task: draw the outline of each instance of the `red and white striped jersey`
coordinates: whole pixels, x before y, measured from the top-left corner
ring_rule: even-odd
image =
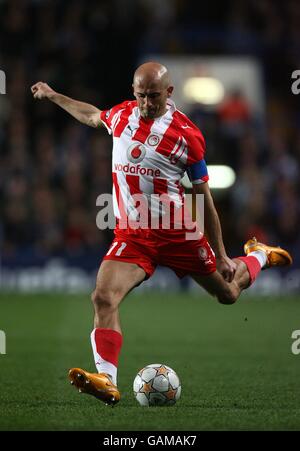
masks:
[[[155,194],[159,195],[164,194],[168,195],[177,208],[182,206],[184,201],[184,193],[180,181],[187,169],[200,162],[204,162],[205,142],[203,135],[193,122],[184,114],[176,109],[174,102],[168,99],[166,113],[160,117],[150,120],[144,119],[141,115],[136,101],[125,101],[107,110],[101,112],[101,119],[109,133],[113,135],[113,151],[112,166],[114,215],[120,219],[129,213],[134,219],[135,201],[131,198],[135,194],[143,194],[150,200],[151,195]],[[191,171],[192,183],[200,183],[208,180],[207,172],[199,175],[199,171]],[[155,212],[152,205],[151,213]],[[156,214],[160,215],[158,207]]]

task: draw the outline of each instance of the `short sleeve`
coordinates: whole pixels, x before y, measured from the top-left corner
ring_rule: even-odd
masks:
[[[121,113],[126,107],[128,105],[128,101],[126,101],[114,106],[110,109],[104,110],[101,111],[100,115],[100,119],[107,129],[109,134],[113,134],[112,133],[116,124]]]
[[[205,154],[206,150],[206,145],[205,140],[201,132],[198,128],[194,127],[193,129],[187,131],[190,132],[186,134],[186,138],[188,147],[188,156],[187,165],[189,166],[200,161],[204,159]]]
[[[112,132],[111,125],[112,116],[111,118],[111,111],[113,110],[102,110],[100,114],[100,118],[102,122],[106,128],[109,134],[113,133]]]

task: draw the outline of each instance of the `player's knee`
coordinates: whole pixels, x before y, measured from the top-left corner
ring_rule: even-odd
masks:
[[[100,289],[98,288],[92,293],[91,298],[93,303],[96,310],[114,310],[116,309],[119,302],[120,295],[118,295],[118,293],[111,290],[104,289]]]
[[[217,296],[219,302],[222,304],[230,305],[235,303],[237,299],[237,295],[232,290],[228,290],[221,293]]]

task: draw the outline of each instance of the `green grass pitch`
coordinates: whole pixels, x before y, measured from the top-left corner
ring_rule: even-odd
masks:
[[[292,331],[300,328],[300,297],[272,298],[252,298],[244,296],[233,306],[222,306],[212,298],[196,294],[136,293],[132,292],[121,305],[121,316],[124,333],[124,343],[119,364],[119,386],[123,396],[120,404],[113,408],[106,406],[91,396],[80,394],[68,383],[67,374],[69,368],[78,366],[94,372],[94,364],[89,338],[92,327],[92,306],[87,295],[27,295],[1,294],[0,299],[0,329],[6,332],[6,354],[0,354],[0,430],[143,430],[147,431],[164,430],[300,430],[300,355],[291,353]],[[140,368],[151,363],[164,363],[174,368],[182,381],[182,397],[174,407],[150,408],[140,407],[134,398],[132,390],[133,379]]]

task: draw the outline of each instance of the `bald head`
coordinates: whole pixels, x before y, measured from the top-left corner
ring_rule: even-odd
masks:
[[[139,66],[134,73],[133,84],[145,82],[152,84],[159,85],[163,88],[166,88],[171,84],[168,69],[163,65],[156,62],[148,62]]]
[[[171,84],[169,73],[167,68],[161,64],[156,62],[148,62],[139,66],[134,73],[133,86],[134,94],[137,100],[142,117],[149,119],[154,119],[164,114],[167,109],[167,99],[172,95],[173,87]]]

